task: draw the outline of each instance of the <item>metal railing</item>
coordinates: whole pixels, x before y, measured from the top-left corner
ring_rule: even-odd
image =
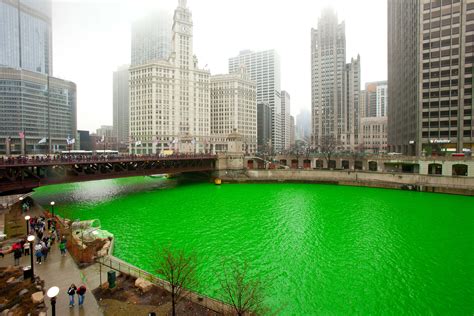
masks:
[[[153,274],[137,267],[112,255],[114,248],[114,238],[112,238],[110,248],[107,256],[98,258],[97,260],[100,265],[130,276],[138,278],[142,278],[157,286],[171,292],[171,286],[169,282],[160,278]],[[218,300],[198,293],[190,290],[184,290],[182,295],[191,301],[211,310],[222,313],[228,313],[233,310],[230,305]],[[100,281],[101,285],[102,281]]]
[[[11,165],[17,166],[20,165],[42,165],[61,164],[84,163],[107,163],[136,161],[173,160],[202,159],[214,159],[218,156],[210,154],[184,154],[162,155],[159,154],[155,155],[120,155],[98,156],[74,155],[39,157],[26,157],[22,156],[16,157],[0,157],[0,165],[12,166]]]

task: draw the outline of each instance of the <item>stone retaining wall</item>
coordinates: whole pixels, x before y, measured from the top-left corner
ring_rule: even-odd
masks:
[[[385,188],[400,189],[407,189],[412,188],[421,191],[468,195],[474,195],[474,178],[470,177],[433,175],[405,174],[399,173],[368,172],[343,170],[306,170],[284,169],[279,169],[275,170],[241,170],[239,173],[234,170],[231,172],[220,171],[218,175],[225,182],[300,182],[325,183]]]

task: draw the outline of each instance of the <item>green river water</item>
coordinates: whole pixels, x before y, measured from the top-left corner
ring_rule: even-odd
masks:
[[[138,177],[39,187],[32,196],[45,207],[54,199],[58,214],[73,219],[100,219],[103,228],[114,234],[116,239],[114,255],[150,272],[156,271],[155,259],[159,249],[170,242],[174,247],[196,252],[197,257],[199,286],[195,290],[209,296],[219,298],[219,272],[224,258],[237,258],[250,264],[252,277],[270,281],[265,293],[267,305],[285,315],[347,315],[351,314],[374,315],[428,314],[445,315],[474,315],[474,201],[471,197],[343,186],[302,184],[225,184],[221,186],[205,183],[178,185],[176,180]]]

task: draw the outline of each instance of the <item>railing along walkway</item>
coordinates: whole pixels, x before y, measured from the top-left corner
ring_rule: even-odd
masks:
[[[97,259],[101,270],[103,266],[133,277],[145,279],[153,284],[166,290],[171,292],[171,287],[169,282],[162,279],[153,274],[143,270],[112,255],[114,247],[114,239],[112,239],[109,251],[109,255]],[[184,290],[182,295],[191,301],[214,311],[221,313],[226,314],[232,311],[232,307],[229,305],[223,302],[190,290]],[[102,284],[102,280],[100,280],[100,284]],[[102,275],[101,271],[99,275]]]

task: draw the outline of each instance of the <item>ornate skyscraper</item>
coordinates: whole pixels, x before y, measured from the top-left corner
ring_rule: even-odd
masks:
[[[179,4],[174,13],[172,31],[172,50],[169,59],[153,60],[144,64],[132,66],[130,70],[130,135],[138,146],[131,146],[130,151],[140,153],[154,153],[170,149],[191,152],[202,152],[207,149],[210,132],[210,71],[198,69],[198,61],[193,52],[193,31],[192,14],[186,6],[186,1],[180,0]]]
[[[344,22],[339,23],[336,13],[331,9],[325,9],[318,22],[318,29],[311,29],[311,85],[312,107],[312,146],[320,149],[323,139],[336,142],[339,150],[354,150],[354,146],[357,145],[359,121],[360,61],[359,56],[346,65],[346,50],[345,27]]]

